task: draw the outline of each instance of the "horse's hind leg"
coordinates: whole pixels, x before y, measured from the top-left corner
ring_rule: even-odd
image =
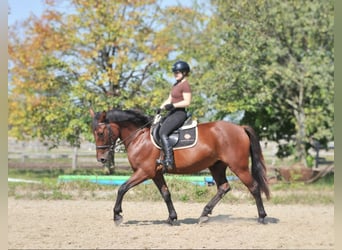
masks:
[[[265,223],[264,219],[267,215],[264,208],[263,203],[261,196],[261,193],[259,185],[255,179],[253,178],[248,169],[248,167],[244,168],[241,168],[237,171],[232,169],[233,171],[239,178],[249,190],[250,192],[253,196],[255,200],[258,212],[258,222],[263,223]]]
[[[177,221],[177,214],[174,207],[173,203],[171,199],[171,195],[168,188],[163,175],[158,173],[157,174],[153,179],[154,184],[155,183],[159,190],[167,206],[169,214],[167,221],[168,224],[172,225],[172,224],[176,219]]]
[[[217,188],[217,192],[215,195],[204,208],[200,218],[199,219],[199,223],[201,223],[205,222],[209,219],[208,215],[211,214],[213,209],[216,205],[224,196],[227,192],[231,189],[226,177],[226,170],[227,166],[222,162],[218,161],[220,162],[217,162],[212,166],[209,169],[215,181]]]

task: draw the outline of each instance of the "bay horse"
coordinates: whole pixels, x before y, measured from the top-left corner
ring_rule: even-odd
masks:
[[[258,222],[265,223],[266,214],[261,195],[262,191],[269,200],[270,194],[266,176],[266,168],[258,137],[252,127],[238,125],[225,121],[198,123],[198,138],[195,146],[188,148],[174,151],[176,169],[169,171],[170,174],[191,174],[208,168],[215,182],[217,189],[217,193],[205,206],[198,222],[206,222],[215,206],[231,188],[226,177],[227,166],[235,174],[248,189],[254,198],[256,203],[258,214]],[[157,166],[156,161],[160,156],[160,150],[152,142],[150,136],[152,119],[140,112],[133,110],[126,110],[114,109],[96,113],[90,108],[90,114],[92,118],[92,129],[96,146],[96,157],[99,162],[106,163],[109,153],[114,148],[118,137],[124,145],[133,173],[128,180],[119,187],[113,211],[115,224],[119,224],[123,221],[122,212],[122,203],[125,192],[148,179],[152,179],[165,201],[169,215],[166,223],[172,224],[178,218],[174,207],[168,187],[165,180],[161,166]],[[249,167],[249,157],[251,157],[251,171]]]

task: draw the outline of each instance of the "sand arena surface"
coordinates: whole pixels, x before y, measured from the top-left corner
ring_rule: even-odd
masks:
[[[112,209],[115,201],[63,200],[58,201],[36,200],[17,200],[8,197],[8,249],[136,249],[148,249],[152,248],[167,249],[246,249],[250,248],[267,249],[333,249],[335,245],[334,232],[334,205],[272,205],[265,202],[265,209],[268,214],[267,225],[257,224],[257,210],[255,204],[236,204],[232,205],[220,203],[214,209],[209,222],[199,225],[197,220],[205,204],[201,203],[186,203],[178,202],[174,203],[178,216],[177,225],[171,226],[164,223],[168,215],[166,205],[162,202],[123,202],[123,210],[124,222],[119,226],[115,226],[112,220]]]

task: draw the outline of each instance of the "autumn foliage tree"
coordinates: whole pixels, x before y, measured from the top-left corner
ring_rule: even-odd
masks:
[[[53,146],[57,146],[61,139],[65,139],[73,145],[79,146],[82,133],[89,134],[89,122],[87,110],[90,106],[103,110],[113,107],[146,108],[152,104],[146,102],[146,93],[159,83],[164,86],[168,83],[157,72],[161,70],[160,66],[167,58],[172,47],[165,45],[163,35],[154,30],[158,6],[154,1],[102,1],[94,0],[88,1],[76,0],[69,3],[70,13],[63,13],[58,11],[54,1],[48,1],[47,9],[41,17],[32,16],[20,27],[11,27],[9,37],[10,73],[9,114],[10,134],[22,139],[26,137],[37,137],[48,142]],[[26,33],[17,33],[18,28]],[[153,77],[155,81],[147,81]]]

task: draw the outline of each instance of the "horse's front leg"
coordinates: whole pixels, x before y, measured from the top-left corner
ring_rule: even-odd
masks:
[[[123,198],[125,194],[128,190],[146,180],[147,178],[138,172],[135,172],[126,182],[121,185],[118,191],[118,192],[115,204],[113,210],[113,214],[114,214],[113,218],[116,225],[119,225],[123,220],[123,218],[121,214],[120,214],[122,211],[122,204]]]
[[[120,214],[122,211],[122,202],[124,194],[129,190],[129,186],[127,182],[125,182],[125,183],[121,185],[118,191],[118,192],[114,208],[113,209],[113,214],[114,214],[113,218],[116,225],[118,225],[122,222],[123,218],[121,214]]]
[[[168,224],[173,225],[173,223],[176,219],[177,221],[177,214],[174,207],[171,197],[171,195],[167,186],[165,179],[163,175],[159,173],[157,173],[157,174],[153,179],[153,180],[155,184],[158,188],[167,206],[169,214],[167,221]]]

